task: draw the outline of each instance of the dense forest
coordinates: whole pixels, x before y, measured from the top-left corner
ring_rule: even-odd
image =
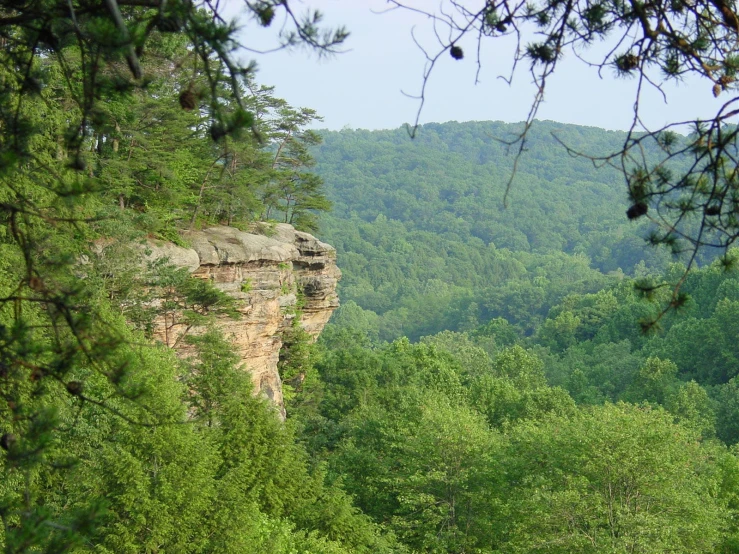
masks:
[[[594,292],[626,276],[664,270],[673,259],[666,250],[645,247],[648,225],[631,223],[623,216],[628,206],[621,172],[611,167],[596,167],[588,158],[568,156],[561,143],[594,157],[616,150],[626,134],[540,121],[528,134],[528,147],[504,207],[504,195],[513,164],[505,141],[520,132],[520,125],[484,122],[425,124],[415,140],[409,140],[405,128],[392,131],[345,131],[323,134],[324,144],[316,149],[317,171],[325,180],[326,192],[335,208],[322,219],[322,236],[337,247],[345,275],[342,284],[343,318],[361,306],[371,331],[386,341],[404,335],[414,339],[443,330],[465,330],[500,316],[531,334],[553,306],[568,294]],[[704,261],[712,254],[706,250]]]
[[[660,328],[644,334],[639,323],[670,302],[674,284],[683,279],[685,259],[664,249],[647,249],[648,224],[627,221],[629,202],[620,172],[568,154],[560,143],[595,156],[620,148],[624,134],[539,121],[531,130],[505,207],[506,184],[513,166],[504,141],[521,127],[485,122],[425,124],[412,141],[405,130],[317,132],[318,113],[291,106],[246,70],[231,82],[218,46],[225,30],[203,13],[165,14],[149,9],[140,19],[141,49],[103,38],[116,33],[109,20],[84,10],[68,24],[35,30],[30,51],[20,30],[1,36],[0,77],[0,545],[4,552],[360,554],[365,553],[739,553],[739,276],[706,250],[680,287],[686,298],[659,318]],[[283,422],[267,399],[254,395],[252,382],[213,317],[235,311],[228,295],[166,263],[143,263],[147,240],[188,244],[183,231],[219,224],[245,229],[262,222],[287,222],[337,246],[343,305],[315,345],[296,330],[281,353],[287,415]],[[184,358],[153,339],[153,321],[167,311],[207,331],[185,338],[195,355]],[[281,3],[255,3],[254,12],[266,26]],[[201,42],[174,32],[185,15]],[[129,75],[140,61],[147,69],[147,78],[134,86]]]
[[[521,178],[515,183],[508,209],[502,206],[508,161],[503,146],[485,137],[515,132],[515,126],[471,122],[424,126],[415,143],[404,137],[405,130],[327,132],[316,159],[335,211],[323,216],[324,235],[337,245],[344,274],[343,303],[319,344],[316,388],[292,409],[310,450],[326,461],[364,512],[391,529],[401,542],[417,552],[735,552],[738,545],[733,520],[736,463],[739,355],[736,345],[739,281],[736,274],[706,252],[702,267],[691,271],[682,287],[690,301],[662,318],[659,332],[645,334],[638,324],[671,295],[671,286],[685,273],[680,258],[645,246],[646,227],[625,221],[619,176],[565,156],[551,134],[572,145],[606,148],[621,137],[601,130],[542,122],[535,127]]]

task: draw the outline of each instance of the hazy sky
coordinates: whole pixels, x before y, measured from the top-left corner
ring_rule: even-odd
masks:
[[[385,0],[292,0],[298,11],[312,6],[323,11],[328,25],[343,24],[352,32],[346,44],[346,52],[331,58],[319,60],[316,55],[302,50],[250,56],[260,65],[257,80],[262,84],[275,86],[277,95],[293,105],[315,109],[325,118],[322,127],[337,129],[344,127],[373,129],[396,128],[415,119],[418,103],[402,93],[417,94],[420,90],[425,57],[410,37],[412,28],[424,44],[435,45],[427,18],[405,11],[377,14],[387,8]],[[475,85],[476,62],[473,43],[464,44],[467,56],[459,62],[446,55],[431,76],[421,122],[484,120],[521,121],[527,116],[534,90],[526,66],[521,66],[511,86],[497,76],[509,73],[513,45],[487,39],[482,52],[483,67],[479,83]],[[569,54],[548,86],[546,98],[537,118],[614,129],[627,129],[632,119],[636,79],[614,79],[614,74],[608,69],[600,79],[596,73]],[[689,82],[667,86],[668,105],[655,90],[646,90],[642,100],[642,115],[650,127],[712,114],[722,102],[712,97],[710,82]],[[258,48],[266,47],[276,30],[261,31],[249,25],[244,34],[244,43]],[[423,5],[438,6],[434,0],[415,0]],[[483,0],[469,1],[474,7]]]

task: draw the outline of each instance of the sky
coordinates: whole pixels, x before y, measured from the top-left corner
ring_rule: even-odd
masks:
[[[433,47],[435,43],[430,22],[424,16],[405,10],[388,11],[385,0],[295,0],[291,3],[298,12],[314,7],[324,13],[327,26],[345,25],[351,33],[342,53],[325,59],[303,49],[262,54],[244,52],[243,56],[258,63],[257,82],[275,87],[276,94],[294,106],[313,108],[325,119],[318,127],[336,130],[344,128],[393,129],[415,121],[419,103],[406,95],[417,95],[421,89],[425,57],[413,40],[412,31],[422,44]],[[420,122],[487,120],[517,122],[526,119],[535,91],[527,66],[521,65],[510,85],[498,76],[509,74],[514,44],[510,41],[488,40],[481,50],[482,67],[479,82],[475,84],[477,65],[474,42],[461,43],[467,55],[459,62],[445,55],[431,74]],[[600,77],[597,70],[586,66],[571,54],[566,56],[554,77],[548,82],[546,97],[536,118],[616,130],[626,130],[631,125],[637,80],[633,79],[614,79],[615,72],[606,69]],[[721,105],[722,98],[713,99],[710,82],[689,81],[665,86],[667,101],[654,89],[644,91],[641,103],[643,120],[651,130],[671,122],[709,116]],[[276,21],[271,28],[264,30],[246,24],[241,41],[252,49],[263,50],[273,45],[280,21]],[[605,45],[597,45],[584,55],[593,59]],[[433,0],[413,0],[430,8],[441,5]],[[480,4],[481,0],[470,0],[471,7]]]

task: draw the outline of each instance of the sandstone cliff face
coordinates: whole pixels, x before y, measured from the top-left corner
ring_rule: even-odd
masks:
[[[292,324],[296,314],[298,296],[303,295],[300,324],[315,340],[338,305],[336,286],[341,274],[335,263],[335,249],[307,233],[299,232],[288,224],[265,225],[251,233],[221,226],[185,233],[184,238],[193,246],[184,249],[170,243],[149,245],[152,259],[167,257],[173,265],[188,268],[194,278],[210,279],[215,286],[236,299],[241,318],[219,317],[216,322],[226,337],[233,342],[246,370],[250,372],[257,392],[265,395],[273,401],[284,417],[282,385],[277,367],[283,334]],[[160,340],[174,344],[181,355],[188,356],[189,348],[185,341],[176,341],[177,337],[165,336],[164,321],[156,321],[155,336]],[[191,329],[190,334],[203,330]]]

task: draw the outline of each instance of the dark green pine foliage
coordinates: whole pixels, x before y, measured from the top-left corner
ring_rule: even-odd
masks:
[[[183,39],[169,38],[158,45],[158,51],[170,51],[165,59],[155,58],[149,65],[152,79],[144,92],[138,90],[117,98],[95,113],[94,160],[97,169],[90,174],[100,183],[103,198],[109,209],[118,208],[122,213],[110,215],[117,220],[130,219],[136,228],[145,229],[155,236],[178,242],[177,230],[212,224],[244,226],[254,221],[273,219],[290,223],[303,230],[317,230],[316,211],[331,209],[323,195],[321,179],[310,172],[314,162],[306,146],[320,144],[320,136],[304,128],[318,117],[312,110],[291,108],[284,100],[274,97],[272,87],[257,86],[251,76],[241,86],[242,102],[250,111],[250,131],[235,130],[213,141],[212,126],[203,105],[210,97],[206,75],[197,68],[180,72],[172,69],[194,63]],[[240,110],[226,88],[217,90],[222,112],[232,119],[229,125],[234,126]]]

